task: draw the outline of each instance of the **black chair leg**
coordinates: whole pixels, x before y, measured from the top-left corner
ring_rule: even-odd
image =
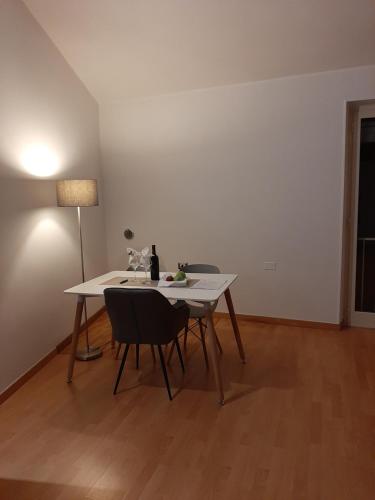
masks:
[[[176,337],[174,343],[176,346],[182,370],[183,374],[185,371],[184,364],[182,355],[179,343],[178,337]]]
[[[155,352],[154,345],[151,344],[150,348],[151,346],[151,350],[152,356],[154,362],[156,361]]]
[[[116,382],[115,387],[113,392],[114,396],[117,392],[117,389],[121,378],[124,367],[129,349],[130,345],[128,343],[125,348],[124,354],[122,359]]]
[[[202,322],[200,318],[199,320],[199,324],[201,339],[202,345],[205,361],[206,366],[207,370],[209,368],[209,364],[207,350],[205,340],[205,331],[204,333]]]
[[[215,331],[215,337],[218,349],[219,349],[220,354],[223,354],[223,350],[221,344],[217,335]]]
[[[139,344],[136,344],[136,369],[139,369]]]
[[[163,352],[160,343],[158,346],[158,350],[161,364],[165,381],[166,386],[167,388],[169,399],[172,400],[172,397],[169,382],[166,368],[164,358]]]
[[[186,327],[185,325],[184,338],[184,350],[186,350],[187,344],[187,339],[189,328],[188,324]]]
[[[174,341],[171,345],[168,355],[167,362],[168,366],[170,364],[174,350],[175,345]]]

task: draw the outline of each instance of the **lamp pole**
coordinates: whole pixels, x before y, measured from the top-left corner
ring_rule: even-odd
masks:
[[[89,344],[89,334],[88,321],[87,310],[86,297],[84,300],[84,315],[85,321],[86,343],[86,351],[78,351],[76,355],[77,359],[85,361],[92,360],[98,358],[102,355],[102,351],[100,347],[91,348]],[[85,274],[84,259],[83,244],[81,222],[81,215],[80,206],[77,206],[77,210],[79,231],[80,246],[81,260],[81,268],[82,282],[85,283]]]
[[[77,207],[78,220],[79,230],[80,246],[81,260],[81,264],[82,282],[85,282],[85,273],[84,262],[83,245],[82,236],[81,221],[81,217],[80,206]],[[87,353],[89,353],[90,349],[89,342],[88,319],[87,313],[87,309],[86,298],[84,301],[84,313],[85,323],[86,339],[86,343]]]

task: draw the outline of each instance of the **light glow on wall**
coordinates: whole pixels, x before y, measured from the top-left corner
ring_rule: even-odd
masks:
[[[55,152],[47,146],[40,144],[33,144],[26,149],[21,156],[21,165],[26,172],[38,177],[49,177],[55,174],[59,171],[59,160]]]
[[[25,284],[25,277],[28,277],[28,282],[33,283],[32,277],[43,277],[34,281],[35,290],[39,290],[46,286],[45,280],[52,282],[57,276],[61,276],[61,271],[56,267],[56,263],[65,260],[75,262],[77,255],[77,235],[75,231],[71,231],[69,225],[65,225],[66,211],[55,207],[47,207],[22,212],[22,227],[23,243],[17,247],[12,256],[12,260],[5,277],[4,289],[12,289],[19,286],[29,287],[29,283]],[[7,241],[15,248],[20,234],[9,231]],[[76,224],[75,216],[73,217],[74,227]]]

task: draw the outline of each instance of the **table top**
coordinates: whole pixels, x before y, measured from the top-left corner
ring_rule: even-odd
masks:
[[[220,287],[215,290],[211,290],[195,288],[181,287],[162,287],[152,288],[157,290],[168,299],[177,300],[191,300],[203,302],[210,302],[218,300],[221,295],[226,291],[237,278],[237,274],[214,274],[188,273],[187,277],[193,279],[213,281],[220,283]],[[112,271],[75,286],[64,291],[64,293],[71,294],[89,296],[102,296],[105,288],[148,288],[150,287],[139,285],[135,286],[121,285],[103,285],[102,283],[116,277],[120,276],[126,278],[133,278],[135,275],[140,278],[145,278],[145,272],[139,272],[135,273],[132,271]]]

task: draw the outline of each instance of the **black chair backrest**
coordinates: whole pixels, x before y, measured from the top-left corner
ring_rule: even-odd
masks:
[[[114,338],[118,342],[130,344],[164,344],[169,342],[174,337],[175,333],[173,330],[174,308],[164,296],[156,290],[152,289],[138,289],[108,288],[104,290],[105,302],[110,319]]]
[[[182,270],[187,273],[218,274],[220,274],[220,270],[217,266],[209,264],[189,264],[185,266],[183,266]]]

